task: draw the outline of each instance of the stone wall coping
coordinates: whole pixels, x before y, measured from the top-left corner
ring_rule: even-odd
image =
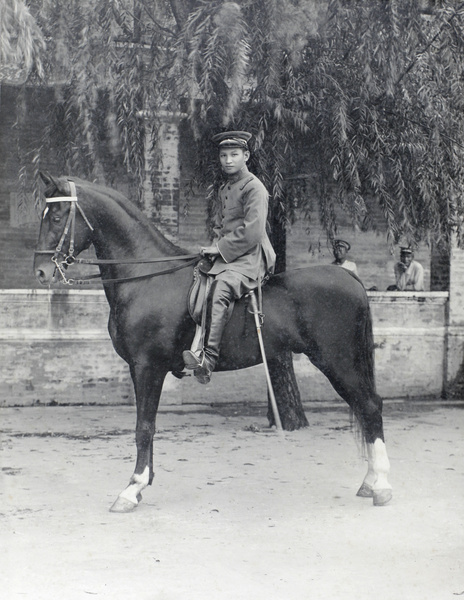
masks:
[[[72,288],[67,288],[50,289],[38,288],[21,288],[15,289],[11,288],[5,289],[0,289],[0,295],[36,295],[40,296],[45,295],[91,295],[89,296],[98,295],[104,295],[104,291],[101,289],[94,289]]]
[[[103,290],[99,289],[0,289],[0,303],[15,303],[19,302],[44,303],[54,303],[63,301],[67,304],[92,303],[107,305],[107,300]],[[367,291],[370,304],[388,304],[403,305],[424,304],[445,305],[449,300],[449,292],[391,292]]]
[[[375,291],[366,291],[370,302],[377,303],[420,303],[427,302],[441,304],[445,304],[449,299],[449,292],[445,291],[421,292],[409,291],[403,292],[397,291],[393,292]]]
[[[84,342],[101,341],[110,341],[110,338],[107,327],[103,327],[96,329],[66,329],[62,328],[58,330],[30,328],[0,328],[0,340],[16,342],[27,341],[27,342],[56,340],[63,341],[73,341],[80,340]]]
[[[24,296],[52,296],[57,295],[76,296],[94,296],[101,297],[106,300],[103,289],[80,289],[71,288],[61,289],[21,288],[19,289],[0,289],[0,296],[9,296],[13,295]],[[420,301],[423,299],[440,300],[445,301],[449,299],[449,292],[444,291],[422,292],[399,292],[367,291],[367,295],[371,299],[379,301],[386,300],[390,300],[395,301],[399,299],[410,302],[416,300]]]
[[[37,296],[39,299],[59,296],[75,297],[73,298],[86,297],[96,298],[105,302],[106,302],[106,297],[103,290],[99,289],[37,289],[34,288],[30,289],[0,289],[0,301],[2,297],[6,298],[11,296],[26,297],[32,297]]]

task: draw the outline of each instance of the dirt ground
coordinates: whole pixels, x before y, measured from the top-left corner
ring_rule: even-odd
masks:
[[[387,402],[384,411],[394,497],[387,507],[374,507],[371,500],[354,496],[367,467],[349,424],[348,411],[341,402],[305,404],[310,427],[281,437],[267,427],[264,404],[228,404],[209,407],[194,405],[160,410],[155,448],[156,477],[136,512],[124,516],[107,511],[134,470],[134,407],[125,406],[1,408],[1,450],[0,527],[3,551],[0,563],[1,598],[40,600],[101,598],[115,600],[345,600],[448,600],[464,595],[464,437],[464,402]]]

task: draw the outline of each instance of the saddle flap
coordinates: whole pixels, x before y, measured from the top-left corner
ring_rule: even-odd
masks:
[[[203,258],[198,262],[194,268],[192,284],[188,294],[187,301],[188,309],[191,317],[197,325],[201,325],[203,305],[206,299],[208,278],[207,274],[211,268],[213,263],[208,258]]]

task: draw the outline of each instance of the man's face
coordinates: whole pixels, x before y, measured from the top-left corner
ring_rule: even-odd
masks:
[[[333,252],[334,256],[337,261],[341,261],[345,259],[346,257],[347,249],[343,246],[335,246]]]
[[[400,261],[406,265],[407,266],[409,266],[411,264],[413,257],[413,255],[409,253],[401,253],[400,257]]]
[[[245,165],[250,156],[249,151],[244,150],[240,148],[225,148],[219,150],[219,156],[222,168],[224,172],[231,175],[236,173],[240,171]]]

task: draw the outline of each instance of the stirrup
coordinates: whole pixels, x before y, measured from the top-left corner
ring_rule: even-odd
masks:
[[[184,362],[185,368],[190,369],[196,369],[202,365],[204,360],[204,354],[202,351],[199,357],[198,355],[191,350],[186,350],[181,354]]]

